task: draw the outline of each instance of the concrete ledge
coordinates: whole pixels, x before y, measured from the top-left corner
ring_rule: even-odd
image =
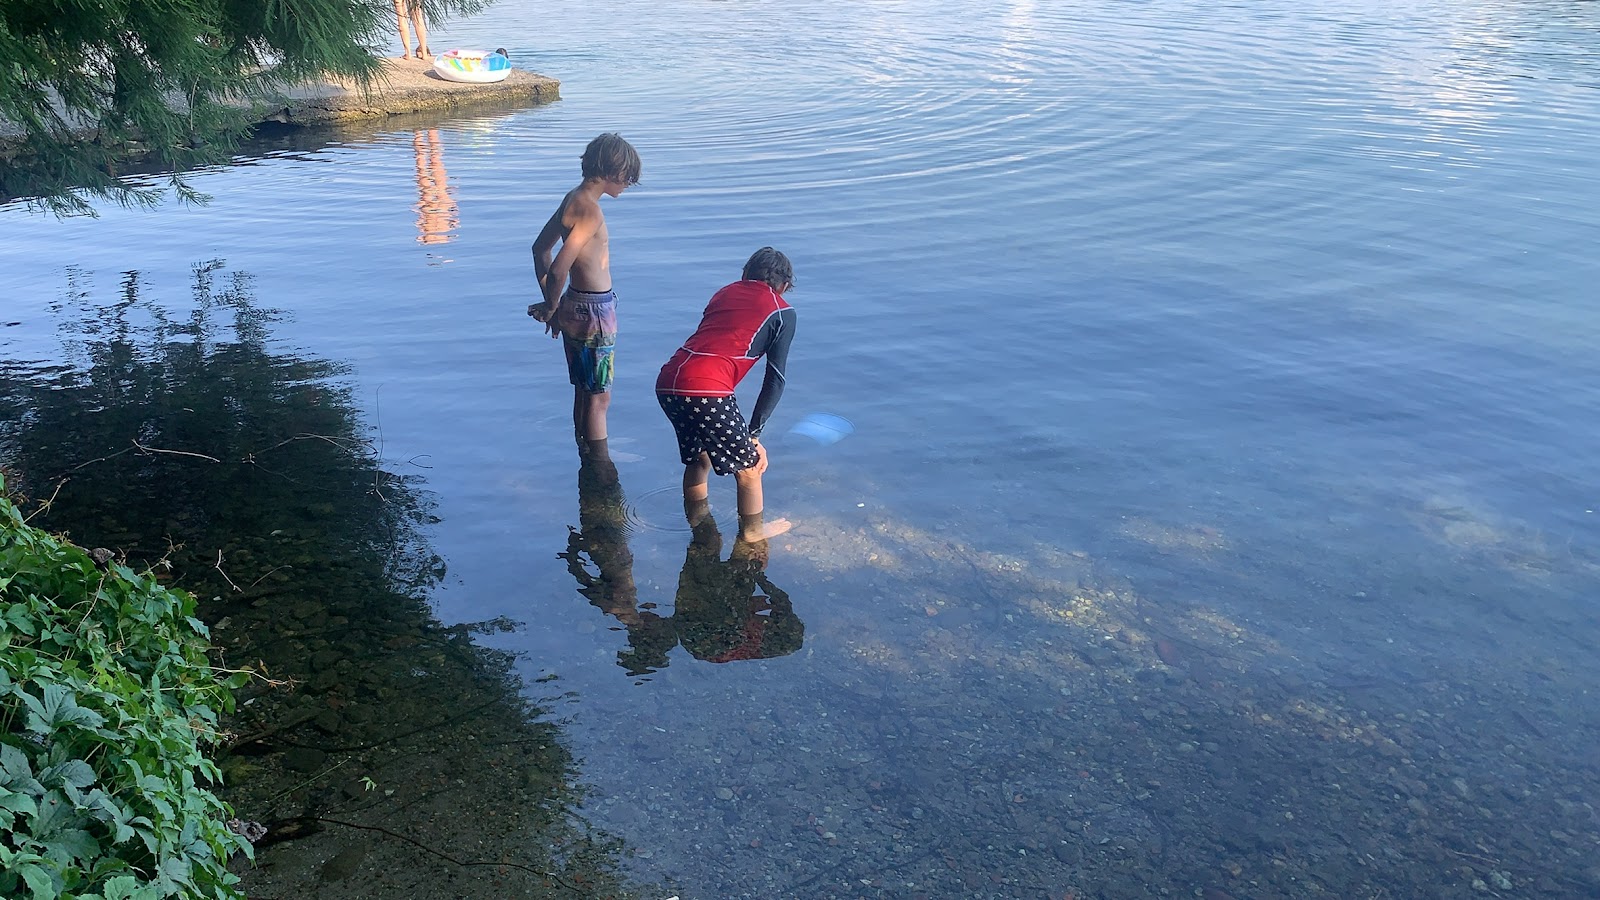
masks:
[[[290,89],[274,102],[254,106],[256,121],[300,125],[325,125],[420,113],[484,107],[521,107],[541,105],[559,99],[559,80],[516,68],[504,81],[491,84],[469,84],[446,81],[433,73],[431,63],[409,59],[385,59],[382,80],[365,93],[358,86],[336,81],[318,82]]]

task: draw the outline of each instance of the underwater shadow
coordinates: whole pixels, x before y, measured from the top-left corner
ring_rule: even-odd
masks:
[[[585,789],[562,732],[565,703],[558,684],[522,685],[507,656],[478,646],[471,635],[499,625],[447,627],[434,618],[426,597],[446,568],[427,543],[432,503],[418,469],[402,473],[379,455],[340,364],[275,348],[270,331],[277,314],[257,303],[249,275],[212,260],[193,267],[193,296],[177,303],[144,296],[138,272],[125,273],[116,301],[98,299],[86,273],[73,273],[57,307],[63,340],[62,360],[48,364],[0,363],[0,458],[36,525],[116,555],[196,594],[222,662],[256,669],[261,677],[240,691],[239,711],[227,723],[223,795],[241,819],[263,826],[256,865],[238,864],[251,897],[630,897],[634,892],[617,870],[622,843],[590,826],[578,811]]]

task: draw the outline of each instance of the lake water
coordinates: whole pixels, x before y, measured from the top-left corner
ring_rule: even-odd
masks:
[[[87,362],[61,348],[67,310],[113,305],[131,292],[182,314],[205,262],[283,314],[267,340],[279,355],[327,360],[347,393],[386,469],[409,477],[432,503],[425,539],[444,567],[426,595],[440,623],[505,622],[477,645],[510,652],[531,696],[559,684],[565,742],[589,792],[583,816],[624,843],[623,869],[661,897],[1568,897],[1600,895],[1600,512],[1600,252],[1600,3],[1538,0],[1179,3],[911,0],[772,2],[552,0],[437,29],[433,46],[506,46],[516,63],[562,80],[557,104],[306,141],[191,177],[212,202],[59,221],[15,206],[0,210],[5,289],[0,354],[38,381]],[[761,571],[746,548],[683,524],[672,435],[651,394],[655,370],[694,326],[705,302],[764,243],[795,260],[799,325],[765,485],[769,510],[795,521]],[[606,203],[622,329],[610,433],[621,499],[600,471],[579,471],[561,352],[523,312],[534,291],[528,246],[597,132],[619,130],[643,155],[643,184]],[[788,431],[813,412],[845,417],[855,431],[830,445]],[[712,501],[725,531],[732,523],[732,484],[719,480]]]

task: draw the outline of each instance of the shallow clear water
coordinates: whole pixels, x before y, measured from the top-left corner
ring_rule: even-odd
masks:
[[[272,331],[279,345],[342,363],[388,465],[421,477],[438,502],[429,541],[450,568],[431,601],[446,623],[510,617],[520,628],[480,640],[519,653],[526,677],[554,674],[580,698],[568,735],[594,793],[588,813],[634,847],[636,870],[687,897],[1189,895],[1457,896],[1485,888],[1543,897],[1599,892],[1597,585],[1600,421],[1599,278],[1600,7],[1585,2],[1182,3],[621,3],[593,0],[503,7],[437,34],[434,46],[507,46],[515,62],[562,80],[560,103],[275,152],[192,177],[212,203],[59,222],[16,207],[0,210],[5,290],[0,352],[14,361],[61,362],[55,310],[80,295],[110,301],[132,271],[146,296],[184,305],[195,264],[218,258],[289,318]],[[705,301],[763,243],[795,260],[800,327],[776,432],[817,411],[849,418],[855,433],[827,447],[799,436],[775,443],[767,504],[797,527],[772,545],[761,594],[786,593],[805,642],[780,656],[715,663],[675,607],[692,537],[680,514],[671,432],[650,394],[654,371],[692,328]],[[617,665],[630,635],[584,599],[561,554],[582,519],[561,352],[522,314],[533,290],[528,242],[576,173],[584,142],[619,129],[643,154],[644,184],[606,203],[623,332],[611,429],[628,524],[598,554],[629,570],[639,600],[677,623],[635,629],[634,646],[672,647],[664,665]],[[716,484],[712,502],[730,519],[732,485]]]

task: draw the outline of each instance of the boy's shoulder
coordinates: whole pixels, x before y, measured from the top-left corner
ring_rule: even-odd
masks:
[[[570,190],[562,200],[559,211],[561,216],[570,224],[579,220],[594,218],[603,220],[604,216],[602,207],[597,198],[591,197],[581,190],[581,186]]]
[[[751,280],[741,280],[727,284],[713,294],[712,303],[736,304],[774,309],[791,308],[784,298],[764,282]]]

